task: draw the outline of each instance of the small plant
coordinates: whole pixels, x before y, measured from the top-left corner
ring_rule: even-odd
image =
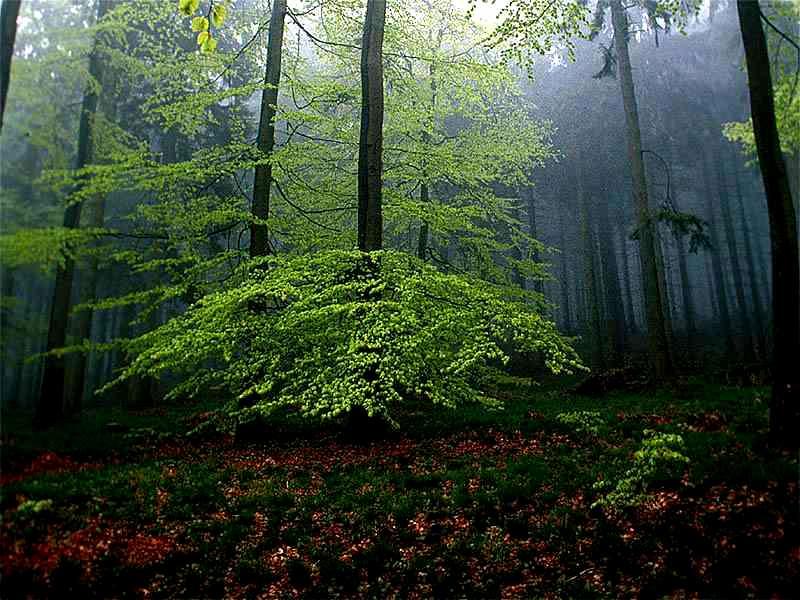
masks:
[[[17,515],[21,517],[31,518],[41,514],[49,513],[53,508],[53,501],[49,499],[45,499],[41,500],[27,500],[21,503],[17,509]]]
[[[654,482],[676,477],[689,460],[683,453],[685,445],[681,435],[645,430],[641,448],[634,453],[633,464],[615,484],[604,479],[594,484],[594,490],[604,490],[614,486],[609,492],[599,497],[592,505],[616,509],[640,505],[647,496],[647,490]]]
[[[599,436],[605,424],[599,412],[595,411],[570,411],[572,412],[559,413],[556,417],[556,421],[572,429],[577,433],[583,435]]]

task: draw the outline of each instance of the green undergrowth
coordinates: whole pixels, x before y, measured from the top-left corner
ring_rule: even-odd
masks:
[[[383,440],[355,443],[333,431],[297,431],[298,438],[239,443],[223,440],[186,441],[180,436],[195,425],[189,416],[207,407],[174,406],[160,416],[97,411],[85,420],[68,425],[73,436],[50,436],[52,451],[95,457],[100,449],[115,452],[118,459],[32,474],[5,484],[2,495],[5,541],[53,543],[97,518],[170,541],[169,571],[155,563],[130,567],[121,555],[86,581],[83,569],[75,576],[94,593],[123,593],[123,575],[150,581],[163,597],[216,596],[230,594],[231,576],[240,590],[295,589],[308,598],[319,588],[330,597],[409,595],[493,597],[519,589],[518,595],[617,596],[622,589],[647,594],[685,591],[714,596],[747,596],[747,585],[767,594],[789,590],[793,568],[780,562],[797,543],[796,519],[785,509],[796,501],[796,458],[763,448],[766,408],[763,389],[724,388],[699,381],[638,394],[619,393],[600,399],[579,398],[554,388],[532,388],[525,380],[509,379],[500,384],[505,410],[420,411],[411,406],[402,417],[400,431]],[[111,418],[131,428],[152,428],[169,434],[161,449],[133,450],[120,434],[106,435],[105,423]],[[12,596],[46,593],[50,580],[22,560],[6,584]],[[715,539],[733,539],[733,546],[764,557],[745,561],[738,550],[719,549]],[[45,440],[35,433],[12,432],[22,448]],[[780,537],[773,537],[778,513],[783,518]]]

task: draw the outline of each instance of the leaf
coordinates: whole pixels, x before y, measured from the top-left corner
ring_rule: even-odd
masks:
[[[217,40],[209,35],[208,35],[204,42],[200,44],[201,48],[201,52],[210,53],[215,51],[217,46]]]
[[[207,31],[202,31],[198,34],[197,39],[197,44],[202,47],[211,37],[209,32]]]
[[[211,18],[213,25],[218,28],[222,26],[226,17],[227,13],[227,9],[225,5],[221,4],[218,4],[213,6]]]
[[[192,19],[191,29],[195,32],[199,32],[208,31],[209,27],[209,20],[205,17],[201,16],[197,16]]]
[[[199,6],[200,0],[179,0],[178,7],[179,5],[179,12],[186,16],[191,16],[198,10]]]

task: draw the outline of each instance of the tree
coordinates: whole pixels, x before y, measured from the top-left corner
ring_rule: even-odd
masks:
[[[272,154],[275,144],[275,120],[281,74],[281,61],[285,18],[287,10],[287,0],[274,0],[270,21],[267,59],[264,80],[264,88],[261,99],[260,116],[257,139],[257,147],[264,155],[266,162],[258,164],[255,170],[254,181],[252,210],[254,221],[250,227],[250,256],[262,256],[269,253],[268,227],[266,221],[269,215],[270,197],[272,182]]]
[[[68,319],[71,303],[71,293],[75,266],[72,257],[66,257],[63,263],[57,267],[51,309],[46,350],[51,353],[46,356],[41,386],[34,419],[37,427],[47,427],[61,420],[64,413],[65,378],[65,364],[64,357],[52,352],[65,346]],[[93,130],[98,100],[97,86],[102,84],[103,67],[98,46],[100,41],[96,38],[89,59],[89,76],[81,107],[75,170],[80,172],[92,159]],[[64,212],[63,225],[64,229],[75,229],[80,226],[81,202],[69,202]],[[108,10],[108,3],[98,0],[96,11],[98,23]]]
[[[10,80],[10,73],[17,27],[17,19],[21,4],[21,0],[3,0],[0,9],[0,59],[0,131],[2,130],[3,120],[7,98]]]
[[[670,377],[673,369],[668,342],[663,299],[659,289],[659,275],[657,263],[656,248],[657,238],[649,204],[648,192],[644,166],[642,142],[637,103],[628,48],[628,19],[620,0],[610,0],[617,65],[624,107],[628,139],[628,153],[630,162],[637,222],[637,230],[644,285],[648,345],[652,369],[658,378]]]
[[[798,246],[797,221],[777,126],[769,54],[761,22],[762,16],[759,3],[751,0],[736,0],[747,69],[751,114],[758,158],[767,199],[771,237],[773,286],[772,303],[774,346],[772,357],[772,396],[770,406],[770,437],[774,444],[797,444],[797,433],[800,422],[800,374],[796,363],[800,350],[800,261]]]
[[[358,165],[358,248],[367,252],[381,249],[383,244],[382,188],[383,160],[383,115],[384,111],[383,68],[383,47],[386,7],[386,0],[367,0],[367,7],[363,30],[361,54],[361,118]]]

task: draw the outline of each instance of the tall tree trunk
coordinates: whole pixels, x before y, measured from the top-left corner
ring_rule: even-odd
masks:
[[[706,157],[702,166],[703,176],[708,227],[711,244],[711,261],[714,287],[718,308],[720,324],[724,340],[725,356],[726,360],[730,360],[735,353],[730,315],[726,290],[724,271],[720,254],[721,250],[714,211],[714,196],[710,179],[709,171],[711,167],[710,160]]]
[[[756,343],[751,324],[749,308],[746,301],[743,277],[739,252],[730,206],[731,198],[728,192],[727,181],[724,165],[724,156],[719,156],[716,162],[717,172],[717,188],[719,196],[719,201],[729,258],[736,302],[739,308],[739,317],[747,342],[745,346],[743,356],[749,362],[755,359],[754,347]]]
[[[597,292],[598,290],[595,255],[595,246],[592,230],[589,223],[589,217],[588,194],[584,191],[582,178],[580,172],[576,180],[578,193],[577,198],[580,204],[581,226],[581,235],[584,249],[583,278],[586,302],[587,317],[592,367],[605,367],[603,347],[603,336],[601,332],[601,318],[599,301]],[[579,153],[578,158],[578,170],[581,171],[581,158]]]
[[[561,305],[563,317],[563,327],[566,332],[571,332],[573,328],[571,313],[569,286],[568,262],[566,248],[566,236],[565,232],[566,226],[564,220],[564,211],[559,209],[559,248],[561,256],[560,265],[560,285]]]
[[[737,0],[740,27],[745,51],[753,126],[759,162],[767,198],[772,252],[774,349],[772,355],[773,384],[770,411],[770,437],[774,444],[797,444],[797,433],[800,423],[800,371],[797,367],[797,359],[800,354],[800,255],[798,248],[797,220],[777,130],[768,50],[761,23],[759,3],[751,0]]]
[[[746,263],[748,272],[750,296],[754,318],[754,333],[758,346],[759,355],[766,359],[766,346],[765,333],[766,329],[763,306],[757,285],[757,274],[751,239],[751,234],[745,210],[741,187],[740,175],[738,170],[734,168],[734,180],[739,216],[742,227]]]
[[[361,79],[362,99],[358,170],[358,248],[367,252],[381,249],[383,229],[382,214],[382,172],[383,118],[384,108],[382,52],[384,33],[386,6],[386,0],[367,0],[367,8],[362,39],[361,66]]]
[[[63,420],[64,412],[65,378],[65,361],[63,357],[49,355],[45,360],[41,389],[34,419],[36,427],[47,427]],[[96,40],[95,45],[89,59],[89,74],[91,78],[84,93],[81,111],[78,136],[78,147],[75,162],[75,170],[83,169],[92,158],[92,132],[98,100],[96,84],[102,85],[102,66]],[[57,266],[49,325],[46,350],[50,351],[64,346],[65,342],[71,301],[71,294],[74,272],[74,261],[70,258],[66,258],[63,265]],[[63,227],[72,229],[77,228],[80,222],[81,202],[68,205],[64,212]],[[101,20],[108,8],[108,3],[98,0],[97,5],[97,20]]]
[[[0,131],[2,131],[3,122],[10,80],[10,73],[17,27],[17,20],[21,4],[21,0],[2,0],[2,5],[0,8],[0,35],[2,36],[0,43]]]
[[[538,241],[537,235],[536,202],[536,196],[532,187],[528,187],[528,232],[530,237]],[[533,280],[533,289],[540,294],[544,294],[544,283],[541,279],[537,278]],[[532,257],[533,262],[537,264],[540,262],[540,255],[538,247],[534,246]]]
[[[262,154],[263,158],[270,159],[275,145],[275,122],[281,73],[281,65],[285,18],[287,10],[287,0],[274,0],[270,21],[267,58],[260,112],[260,118],[257,139],[257,148]],[[270,252],[267,221],[269,215],[272,178],[272,163],[268,162],[264,164],[260,164],[255,168],[252,210],[252,217],[260,222],[250,224],[250,257],[265,256]]]
[[[606,301],[611,348],[611,362],[616,363],[621,360],[624,352],[626,329],[622,292],[620,286],[617,262],[608,210],[609,195],[605,194],[598,212],[599,220],[599,228],[601,232],[599,239],[603,260]]]
[[[624,291],[625,295],[624,299],[627,316],[627,325],[628,333],[632,334],[636,334],[638,330],[633,298],[630,273],[630,266],[628,258],[627,242],[628,238],[625,226],[621,224],[618,229],[620,236],[620,246],[622,258],[622,267]]]
[[[417,256],[423,260],[426,258],[428,245],[429,231],[429,225],[426,219],[422,219],[419,232],[417,248]],[[431,95],[431,116],[429,126],[432,131],[435,126],[435,116],[437,91],[436,82],[434,78],[435,72],[435,66],[432,61],[429,67],[429,71]],[[420,203],[424,205],[430,202],[429,189],[427,179],[422,180],[420,186]],[[430,143],[431,139],[429,131],[425,130],[422,134],[423,143]],[[426,175],[424,166],[422,175]]]
[[[675,239],[677,251],[679,274],[681,285],[683,319],[685,328],[686,343],[690,353],[694,350],[696,332],[695,313],[695,309],[687,263],[686,250],[684,246],[684,240],[680,234],[676,234]]]
[[[659,276],[656,258],[656,239],[655,228],[650,217],[648,194],[642,152],[642,145],[637,103],[635,93],[628,48],[628,28],[627,17],[620,0],[611,0],[612,17],[619,76],[627,127],[628,147],[639,236],[639,251],[641,259],[646,311],[648,345],[652,369],[657,377],[666,378],[672,376],[673,370],[669,349],[662,298],[659,292]]]

